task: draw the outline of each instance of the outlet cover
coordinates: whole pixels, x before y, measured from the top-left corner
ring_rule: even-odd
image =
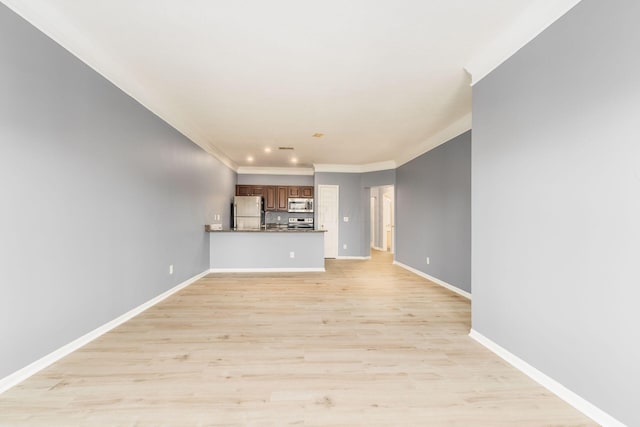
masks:
[[[346,250],[347,248],[347,244],[343,244],[343,249]]]
[[[290,252],[290,258],[295,258],[295,252],[291,251],[293,252]]]
[[[349,222],[349,217],[343,217],[343,221],[345,222]]]
[[[171,265],[169,267],[169,274],[172,275],[174,271],[174,267],[175,266]]]

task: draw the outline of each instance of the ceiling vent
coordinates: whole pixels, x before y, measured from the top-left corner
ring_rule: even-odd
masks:
[[[279,150],[294,150],[294,147],[278,147]]]

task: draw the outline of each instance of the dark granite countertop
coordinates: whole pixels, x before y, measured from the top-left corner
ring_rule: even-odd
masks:
[[[205,231],[213,233],[227,232],[238,233],[248,232],[253,233],[307,233],[322,232],[326,232],[326,230],[321,230],[305,228],[272,228],[249,230],[241,230],[229,229],[213,230],[207,225],[205,225]]]

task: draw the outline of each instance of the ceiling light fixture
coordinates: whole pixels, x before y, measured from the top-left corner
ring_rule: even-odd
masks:
[[[292,157],[291,160],[292,163],[295,164],[298,162],[298,159],[294,157]]]
[[[265,153],[271,153],[272,150],[271,147],[265,147],[264,150]]]
[[[253,162],[254,160],[255,159],[251,156],[248,156],[247,159],[248,162]]]

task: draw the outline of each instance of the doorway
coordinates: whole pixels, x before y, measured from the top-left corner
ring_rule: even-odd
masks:
[[[325,230],[324,237],[324,258],[337,258],[338,254],[339,230],[339,224],[338,220],[339,214],[339,185],[318,185],[318,201],[317,205],[319,230]]]
[[[376,220],[375,222],[376,215],[377,201],[377,197],[371,196],[370,199],[370,219],[371,217],[370,226],[370,248],[376,248]]]
[[[370,217],[371,227],[370,234],[371,248],[381,251],[394,253],[395,249],[395,232],[394,185],[387,186],[372,187],[370,197]]]
[[[385,251],[393,253],[393,233],[394,229],[393,220],[393,188],[389,193],[383,194],[383,213],[382,217],[383,233],[383,247]]]

